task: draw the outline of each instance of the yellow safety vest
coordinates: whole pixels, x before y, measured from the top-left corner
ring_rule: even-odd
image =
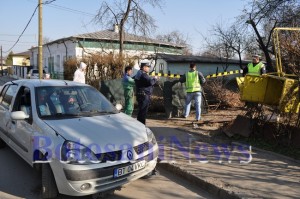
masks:
[[[195,72],[187,72],[186,75],[186,92],[190,93],[191,92],[197,92],[201,91],[201,87],[199,77],[198,71],[193,71]]]
[[[262,62],[258,63],[255,67],[253,67],[253,63],[249,63],[248,66],[248,73],[249,75],[253,75],[260,76],[261,74],[261,69],[263,65],[263,63]]]

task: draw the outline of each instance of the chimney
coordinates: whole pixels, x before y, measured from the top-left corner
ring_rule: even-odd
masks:
[[[114,24],[114,29],[113,29],[115,33],[119,33],[119,28],[118,24]]]

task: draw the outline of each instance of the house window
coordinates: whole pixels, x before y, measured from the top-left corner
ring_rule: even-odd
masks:
[[[52,74],[53,72],[54,74],[54,57],[48,57],[48,72]]]
[[[162,73],[164,72],[164,65],[165,64],[161,63],[159,65],[159,72]]]
[[[57,55],[56,57],[55,70],[57,72],[61,71],[60,70],[60,67],[61,63],[60,65],[61,60],[60,59],[60,55]]]

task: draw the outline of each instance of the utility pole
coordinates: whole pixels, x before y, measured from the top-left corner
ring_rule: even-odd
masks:
[[[38,33],[39,37],[38,40],[38,65],[39,75],[39,79],[43,79],[43,57],[42,52],[43,54],[43,49],[42,32],[42,0],[39,0],[39,25],[38,30],[39,28]]]
[[[1,74],[3,77],[3,63],[2,50],[2,44],[1,46],[1,50],[0,48],[1,54],[1,59],[0,57],[1,63]]]

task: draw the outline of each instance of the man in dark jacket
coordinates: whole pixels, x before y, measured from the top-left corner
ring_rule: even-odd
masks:
[[[146,124],[146,118],[148,110],[150,103],[150,99],[153,91],[153,87],[157,81],[158,78],[156,77],[153,78],[148,75],[150,69],[150,65],[147,63],[141,63],[140,69],[135,76],[136,93],[138,105],[138,111],[137,120],[144,124]]]

